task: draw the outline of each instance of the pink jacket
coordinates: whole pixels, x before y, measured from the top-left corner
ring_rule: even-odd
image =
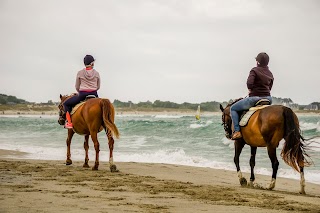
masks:
[[[81,91],[96,91],[100,89],[100,76],[98,72],[94,69],[90,70],[86,70],[85,68],[81,70],[77,73],[77,74],[75,87],[78,92]]]

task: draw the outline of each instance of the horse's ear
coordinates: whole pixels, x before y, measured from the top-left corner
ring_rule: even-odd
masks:
[[[224,109],[223,106],[220,104],[220,109],[223,113]]]
[[[62,99],[62,95],[60,93],[60,99]]]

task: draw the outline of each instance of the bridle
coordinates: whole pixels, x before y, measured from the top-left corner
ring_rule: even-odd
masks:
[[[232,132],[231,127],[231,122],[228,122],[228,124],[225,120],[225,118],[227,115],[230,119],[231,121],[231,116],[227,114],[223,111],[222,118],[222,124],[224,128],[225,132],[225,136],[229,139],[231,139]]]
[[[66,113],[64,107],[64,105],[63,105],[65,101],[66,101],[70,98],[78,94],[76,93],[72,93],[71,95],[63,96],[60,95],[61,101],[59,105],[58,104],[59,112],[59,117],[58,122],[60,125],[64,125],[66,120]],[[61,98],[64,97],[63,99]]]
[[[65,101],[66,100],[62,101],[58,106],[59,110],[59,117],[58,122],[60,125],[64,125],[66,120],[65,116],[65,112],[63,104]]]
[[[59,117],[58,122],[60,125],[64,125],[66,120],[66,116],[65,118],[66,115],[64,107],[64,105],[63,105],[65,101],[69,99],[69,98],[73,96],[71,95],[72,96],[67,96],[63,101],[62,99],[59,105],[58,104],[59,113]]]

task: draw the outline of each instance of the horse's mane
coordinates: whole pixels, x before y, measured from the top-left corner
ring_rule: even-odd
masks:
[[[228,103],[226,107],[229,107],[235,103],[243,99],[244,98],[237,98],[239,99],[232,100],[232,101]]]

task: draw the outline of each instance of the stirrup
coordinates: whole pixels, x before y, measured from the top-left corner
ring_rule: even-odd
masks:
[[[73,124],[71,123],[66,122],[65,126],[64,127],[64,128],[69,129],[73,129]]]

